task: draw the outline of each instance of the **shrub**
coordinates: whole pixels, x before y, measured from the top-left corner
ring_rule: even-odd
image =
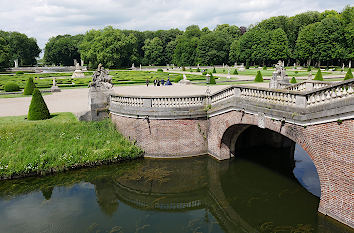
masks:
[[[323,77],[320,69],[319,68],[314,79],[315,80],[319,81],[323,81]]]
[[[216,84],[215,78],[211,72],[210,74],[210,83],[208,84]],[[215,68],[214,67],[214,69],[215,69]]]
[[[8,92],[19,91],[20,89],[19,85],[15,83],[12,82],[10,83],[5,84],[4,88],[5,92]]]
[[[29,109],[28,116],[28,120],[42,120],[50,118],[50,114],[47,106],[43,98],[41,93],[38,88],[35,88],[33,92],[32,98]]]
[[[208,74],[207,73],[207,71],[205,71],[201,74],[204,75]]]
[[[179,77],[174,78],[174,82],[177,83],[183,79],[182,76],[177,76]]]
[[[310,72],[311,70],[311,66],[308,66],[307,71]]]
[[[159,72],[163,72],[163,69],[160,68],[156,70]]]
[[[216,70],[214,66],[212,73],[216,73]]]
[[[18,71],[17,70],[16,75],[21,75],[25,73],[22,71]]]
[[[183,65],[182,70],[182,71],[186,71],[186,69]]]
[[[267,67],[265,66],[264,65],[263,70],[267,70]]]
[[[292,77],[291,81],[289,82],[293,84],[297,83],[297,81],[295,77]]]
[[[233,73],[234,75],[238,75],[238,72],[236,68]]]
[[[198,67],[196,71],[196,72],[200,72],[200,68]]]
[[[349,68],[345,76],[344,80],[352,79],[353,78],[353,74],[352,73],[351,68]]]
[[[249,69],[250,68],[249,61],[246,61],[246,67],[244,68]]]
[[[24,89],[24,95],[32,95],[33,91],[36,87],[33,81],[33,79],[34,78],[30,77],[29,78],[27,81],[26,85]]]
[[[257,74],[254,81],[257,82],[263,82],[263,78],[261,72],[259,71],[257,71]]]
[[[298,74],[298,71],[295,71],[295,74]]]

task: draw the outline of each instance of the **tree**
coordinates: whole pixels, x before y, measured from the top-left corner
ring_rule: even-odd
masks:
[[[316,34],[315,36],[316,29],[320,23],[318,22],[304,27],[299,33],[298,40],[297,38],[296,45],[296,50],[295,48],[296,53],[296,57],[301,61],[307,61],[307,66],[311,66],[311,62],[315,57],[315,49],[316,45],[315,40]]]
[[[314,57],[318,60],[318,64],[322,60],[328,64],[331,61],[343,58],[345,53],[345,48],[344,50],[345,44],[344,28],[342,23],[338,17],[331,16],[324,19],[319,23],[315,30],[315,36],[314,40],[315,44]]]
[[[97,67],[99,63],[108,68],[129,66],[136,61],[139,56],[137,52],[138,50],[137,48],[138,46],[136,37],[132,34],[126,35],[120,30],[112,28],[110,25],[102,30],[91,30],[87,32],[84,36],[83,40],[79,47],[79,51],[83,59],[88,62],[90,67]]]
[[[36,87],[33,81],[33,77],[29,77],[26,83],[26,85],[24,89],[24,95],[32,95],[34,90]]]
[[[177,37],[176,42],[176,46],[173,57],[173,63],[177,64],[179,66],[188,66],[195,65],[197,62],[197,50],[199,39],[201,35],[201,31],[200,31],[198,26],[194,25],[187,27],[185,32],[184,34]]]
[[[268,45],[268,50],[267,48],[268,54],[268,61],[271,61],[275,63],[278,60],[285,60],[289,57],[289,53],[288,40],[286,35],[284,31],[280,28],[277,29],[270,32],[270,42]]]
[[[202,35],[198,43],[197,50],[197,63],[204,65],[212,65],[226,63],[228,62],[228,58],[230,45],[231,42],[227,41],[228,36],[225,32],[219,31],[215,31],[207,34]]]
[[[48,119],[50,118],[50,114],[47,106],[44,100],[40,91],[36,88],[35,88],[33,92],[31,103],[29,109],[28,116],[28,120],[41,120]]]
[[[162,64],[166,61],[162,58],[164,58],[164,52],[163,54],[164,47],[163,49],[163,44],[160,38],[156,37],[152,39],[146,39],[145,41],[145,45],[143,46],[144,56],[144,63],[147,64],[164,65]]]
[[[3,37],[0,33],[0,70],[1,70],[10,66],[10,62],[11,58],[10,53],[10,49],[5,37]]]
[[[82,35],[73,36],[69,35],[58,35],[58,36],[50,38],[45,47],[44,58],[46,64],[64,65],[66,66],[73,65],[73,59],[80,60],[79,45],[84,36]]]
[[[18,59],[20,65],[29,65],[31,66],[36,64],[37,63],[36,59],[39,55],[41,51],[42,50],[38,47],[36,39],[32,38],[28,38],[27,35],[17,32],[8,32],[10,33],[6,33],[8,38],[9,47],[10,47],[11,60],[13,60]]]

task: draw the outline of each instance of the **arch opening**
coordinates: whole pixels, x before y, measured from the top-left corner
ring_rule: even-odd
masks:
[[[297,181],[308,191],[318,197],[320,197],[321,193],[320,183],[316,168],[310,157],[303,148],[299,144],[278,132],[267,129],[260,128],[254,125],[238,124],[229,127],[224,133],[221,142],[221,146],[229,148],[230,157],[241,158],[252,162],[266,168],[270,169]]]

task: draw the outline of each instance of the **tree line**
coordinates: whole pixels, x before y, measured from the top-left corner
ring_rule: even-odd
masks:
[[[14,60],[18,59],[19,65],[24,66],[32,66],[38,63],[37,62],[36,58],[38,58],[41,51],[39,47],[35,38],[30,38],[26,35],[22,33],[16,32],[6,32],[0,30],[0,69],[1,69],[13,66]]]
[[[347,6],[340,12],[329,10],[322,12],[310,11],[290,17],[284,16],[271,17],[247,28],[233,25],[222,24],[211,30],[207,26],[201,29],[196,25],[191,25],[183,31],[175,29],[152,31],[120,30],[109,26],[100,30],[90,30],[84,34],[74,35],[60,35],[49,39],[44,50],[44,63],[50,65],[73,65],[73,59],[83,59],[90,67],[94,68],[100,63],[109,68],[130,67],[133,63],[145,65],[159,65],[174,64],[178,66],[207,65],[213,65],[241,63],[252,65],[267,66],[274,64],[279,60],[284,60],[288,65],[296,63],[307,66],[324,66],[339,65],[353,60],[354,56],[353,50],[354,46],[354,7]],[[33,58],[39,54],[33,52],[31,58],[21,57],[26,52],[13,46],[8,33],[2,32],[0,36],[0,51],[7,51],[11,58],[20,57],[23,65],[34,64]],[[8,58],[0,52],[0,63]],[[41,50],[37,49],[31,49],[36,52]],[[27,38],[31,40],[35,42],[34,38]]]

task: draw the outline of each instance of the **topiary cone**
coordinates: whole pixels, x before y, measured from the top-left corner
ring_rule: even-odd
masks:
[[[263,82],[263,78],[261,72],[259,71],[258,70],[254,81],[257,82]]]
[[[319,81],[323,81],[323,77],[320,69],[319,68],[314,79],[315,80]]]
[[[39,88],[35,88],[33,92],[31,103],[29,109],[28,116],[28,120],[42,120],[50,118],[50,114],[47,106],[43,98],[41,92],[37,89]]]
[[[33,81],[33,78],[31,77],[30,76],[26,83],[26,85],[24,89],[24,95],[32,95],[34,90],[36,87]]]
[[[345,76],[344,80],[352,79],[353,78],[353,74],[352,73],[351,68],[349,68]]]

